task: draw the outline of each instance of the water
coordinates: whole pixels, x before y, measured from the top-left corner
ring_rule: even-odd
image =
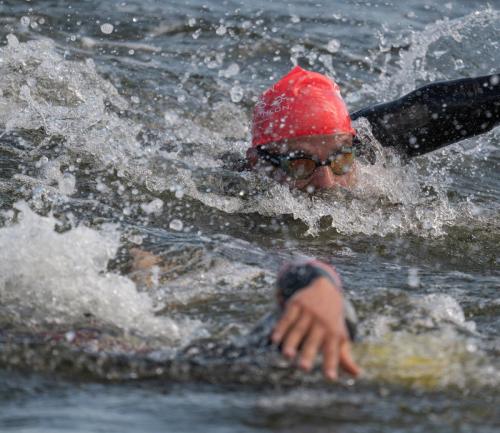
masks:
[[[386,164],[362,167],[363,180],[356,190],[309,197],[251,173],[234,170],[248,147],[251,109],[259,93],[296,64],[335,76],[351,110],[390,99],[430,81],[499,72],[500,3],[476,1],[335,2],[221,2],[97,1],[59,2],[44,0],[38,2],[0,1],[0,269],[0,429],[7,432],[98,431],[237,431],[394,432],[497,431],[499,424],[500,281],[498,266],[500,178],[499,129],[415,160],[405,167],[388,155]],[[229,341],[238,341],[273,304],[273,280],[280,263],[296,256],[315,256],[336,264],[361,318],[361,338],[354,351],[366,375],[354,383],[344,376],[338,385],[325,384],[319,372],[306,376],[291,370],[279,356],[237,346],[228,351]],[[145,248],[163,257],[147,274],[129,272],[134,248]]]

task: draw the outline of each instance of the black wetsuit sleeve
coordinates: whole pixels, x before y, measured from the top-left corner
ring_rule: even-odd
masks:
[[[350,115],[353,120],[363,117],[368,119],[371,125],[373,134],[384,147],[391,146],[410,157],[426,153],[447,145],[488,131],[500,124],[500,74],[480,77],[433,83],[420,88],[394,101],[362,109]]]

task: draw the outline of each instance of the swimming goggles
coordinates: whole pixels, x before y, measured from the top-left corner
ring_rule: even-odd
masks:
[[[257,152],[261,158],[273,165],[280,168],[284,171],[292,178],[297,180],[309,178],[319,166],[328,166],[334,174],[339,176],[348,173],[351,169],[353,165],[355,157],[355,149],[351,146],[342,146],[340,150],[333,154],[325,161],[321,161],[301,152],[292,152],[286,155],[276,154],[269,153],[261,147],[257,148]]]

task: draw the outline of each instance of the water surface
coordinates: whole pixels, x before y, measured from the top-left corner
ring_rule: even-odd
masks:
[[[499,72],[500,11],[496,2],[470,1],[339,1],[333,6],[325,2],[105,1],[68,2],[43,0],[38,2],[0,1],[0,298],[0,429],[7,432],[264,431],[366,432],[497,431],[500,424],[498,412],[500,303],[498,266],[500,177],[499,129],[416,159],[406,166],[388,157],[386,163],[362,167],[363,180],[355,191],[306,196],[251,173],[234,170],[250,143],[249,128],[252,107],[259,93],[297,64],[335,77],[352,112],[370,103],[387,101],[428,82]],[[325,384],[318,372],[308,376],[293,372],[277,359],[258,355],[231,359],[215,349],[245,334],[273,305],[274,275],[282,262],[298,256],[318,257],[336,265],[361,318],[361,339],[354,351],[366,375],[355,383],[344,376],[338,384]],[[130,248],[144,248],[162,255],[164,272],[130,276]],[[185,361],[183,349],[192,344],[198,351],[194,362]]]

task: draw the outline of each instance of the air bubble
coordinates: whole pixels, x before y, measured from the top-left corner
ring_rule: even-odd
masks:
[[[175,197],[178,199],[182,199],[184,197],[184,193],[183,189],[179,188],[177,188],[175,192]]]
[[[418,273],[418,269],[416,268],[410,268],[408,271],[408,283],[409,287],[414,288],[418,288],[420,285],[420,279]]]
[[[170,222],[169,227],[171,229],[177,231],[181,231],[183,228],[183,222],[178,219],[174,219]]]
[[[240,102],[243,98],[244,93],[243,89],[239,86],[233,86],[230,91],[230,95],[232,102],[236,103]]]
[[[147,214],[159,214],[163,208],[164,204],[164,202],[160,199],[154,199],[149,203],[145,204],[141,204],[141,209]]]
[[[113,25],[109,23],[104,23],[106,24],[102,24],[100,28],[102,33],[107,34],[111,34],[113,31],[114,30],[114,26]]]
[[[234,63],[231,63],[228,68],[224,70],[219,71],[219,76],[222,76],[226,78],[229,78],[239,74],[240,70],[240,68],[238,64]]]
[[[142,236],[138,234],[131,234],[127,236],[127,240],[136,245],[142,245],[142,244],[144,240],[143,236]]]
[[[64,175],[59,179],[58,184],[59,191],[64,195],[71,195],[75,193],[76,181],[75,177],[70,173],[64,173]]]
[[[30,18],[26,16],[22,16],[24,17],[21,17],[20,22],[23,27],[29,27],[30,23]]]
[[[166,121],[167,126],[173,126],[178,123],[179,123],[180,119],[178,115],[174,112],[166,112],[164,115],[165,123]]]
[[[224,25],[220,25],[216,30],[216,34],[220,36],[225,35],[227,31],[227,29]]]
[[[337,53],[340,47],[340,43],[338,40],[334,39],[333,39],[329,41],[327,45],[327,50],[331,53]]]

